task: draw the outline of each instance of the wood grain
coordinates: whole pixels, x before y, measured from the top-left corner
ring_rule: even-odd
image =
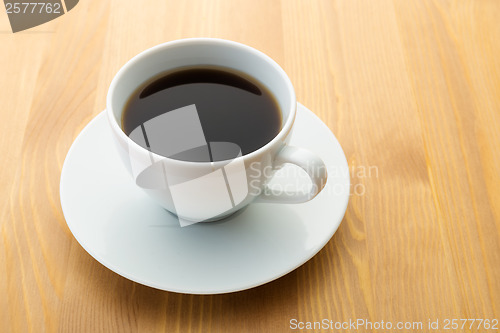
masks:
[[[388,0],[174,1],[81,1],[72,11],[55,20],[25,32],[10,33],[6,13],[0,13],[0,104],[0,148],[3,171],[0,175],[0,332],[151,332],[290,332],[290,318],[307,321],[363,319],[373,321],[422,321],[427,329],[428,319],[477,318],[500,319],[500,24],[500,1]],[[220,37],[242,42],[260,49],[280,63],[293,81],[299,101],[315,112],[337,136],[347,156],[353,185],[349,206],[340,229],[320,253],[297,270],[269,284],[243,292],[212,296],[198,296],[163,292],[131,282],[106,269],[83,250],[68,230],[59,203],[59,177],[66,153],[81,129],[104,108],[107,88],[117,70],[130,58],[146,48],[169,40],[196,36]]]

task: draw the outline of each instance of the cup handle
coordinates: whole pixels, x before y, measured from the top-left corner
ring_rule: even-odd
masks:
[[[278,203],[299,203],[306,202],[314,198],[325,186],[327,179],[327,172],[325,164],[318,155],[306,149],[290,146],[284,146],[275,158],[273,165],[273,169],[279,169],[286,163],[294,164],[302,168],[309,176],[313,184],[311,191],[308,193],[292,192],[294,193],[283,193],[275,194],[271,187],[265,186],[260,195],[254,202],[261,203],[269,202]]]

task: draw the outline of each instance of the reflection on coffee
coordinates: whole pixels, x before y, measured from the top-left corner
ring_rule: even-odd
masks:
[[[282,116],[276,99],[264,85],[252,77],[236,71],[219,67],[198,66],[181,68],[156,76],[143,84],[135,90],[126,103],[122,118],[122,127],[125,133],[140,145],[158,154],[172,158],[197,162],[222,160],[250,153],[262,147],[273,139],[281,129]],[[230,152],[210,151],[210,146],[217,142],[230,143]]]

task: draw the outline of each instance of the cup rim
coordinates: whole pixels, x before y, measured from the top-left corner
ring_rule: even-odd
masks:
[[[250,160],[263,153],[279,142],[284,140],[290,131],[295,119],[297,105],[295,91],[290,79],[282,67],[266,54],[250,46],[237,42],[225,39],[215,38],[197,37],[199,38],[187,38],[170,41],[156,45],[141,52],[126,62],[118,71],[113,78],[109,87],[106,99],[106,111],[108,119],[112,129],[121,139],[128,143],[129,148],[132,147],[152,154],[155,160],[167,160],[171,163],[180,165],[201,166],[222,164],[226,164],[230,161],[241,160]],[[242,49],[255,55],[262,58],[271,65],[284,80],[285,84],[290,95],[289,98],[290,108],[288,116],[279,132],[274,138],[258,149],[247,154],[232,159],[226,160],[206,162],[199,162],[179,160],[164,156],[148,150],[138,144],[127,136],[123,130],[112,112],[111,103],[117,85],[120,80],[126,71],[144,58],[143,57],[155,52],[175,46],[186,45],[191,44],[213,44],[230,46]],[[284,112],[282,111],[282,117]]]

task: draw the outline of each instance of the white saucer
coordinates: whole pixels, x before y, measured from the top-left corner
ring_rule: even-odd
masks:
[[[196,224],[181,228],[175,217],[151,201],[133,182],[116,151],[104,112],[93,119],[79,135],[68,152],[61,174],[60,192],[62,209],[70,230],[85,250],[99,262],[113,271],[133,281],[162,290],[193,294],[214,294],[238,291],[258,286],[283,276],[309,260],[329,241],[339,226],[347,206],[349,194],[349,175],[347,162],[341,147],[332,132],[310,111],[299,103],[295,125],[290,144],[309,149],[319,154],[327,166],[329,178],[323,191],[311,201],[301,204],[254,204],[222,221]],[[297,177],[286,180],[288,168],[299,168],[295,166],[285,166],[280,172],[277,183],[297,183]],[[300,181],[309,181],[306,176]]]

